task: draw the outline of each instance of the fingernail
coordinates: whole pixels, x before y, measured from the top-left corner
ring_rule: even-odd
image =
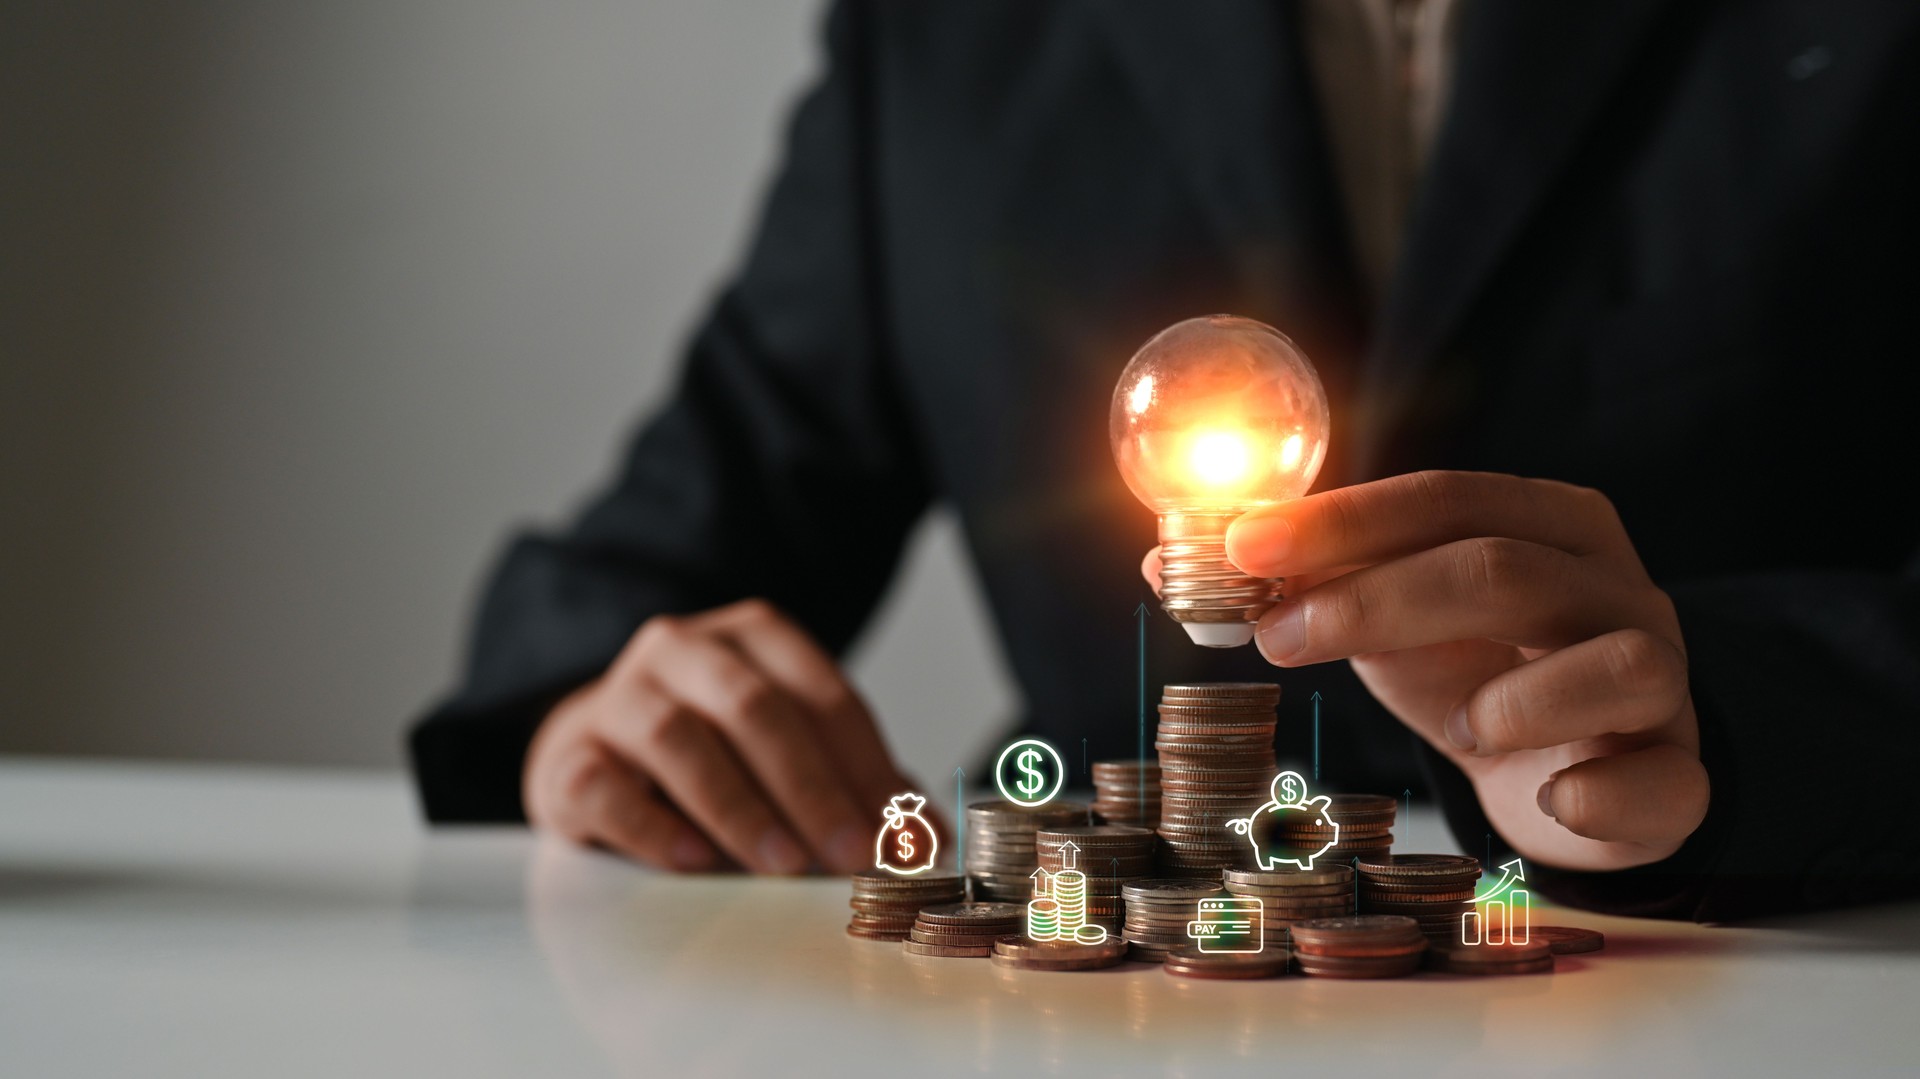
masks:
[[[828,841],[826,849],[827,858],[839,873],[854,873],[864,867],[870,854],[871,838],[863,828],[848,824],[837,830]]]
[[[1537,804],[1542,813],[1552,819],[1558,820],[1553,809],[1551,800],[1553,789],[1558,777],[1558,772],[1551,776],[1540,787],[1537,794]]]
[[[1229,525],[1226,538],[1226,549],[1229,560],[1242,569],[1260,575],[1267,575],[1272,566],[1283,561],[1290,552],[1293,535],[1291,524],[1283,515],[1243,516]]]
[[[712,861],[712,848],[702,838],[690,833],[682,833],[675,841],[670,852],[670,857],[676,869],[683,871],[696,871],[710,868]]]
[[[1259,650],[1270,663],[1282,664],[1303,650],[1305,643],[1304,610],[1298,603],[1283,603],[1262,617],[1256,640]]]
[[[1469,753],[1477,752],[1477,742],[1467,723],[1466,707],[1463,703],[1455,706],[1445,719],[1444,731],[1447,738],[1456,748]]]
[[[782,874],[795,874],[804,870],[808,861],[805,851],[780,828],[767,830],[759,846],[759,853],[763,864],[767,871]]]

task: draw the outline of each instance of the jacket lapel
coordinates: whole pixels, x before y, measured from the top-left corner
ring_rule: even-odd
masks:
[[[1605,4],[1545,2],[1541,0],[1465,0],[1446,117],[1430,158],[1368,362],[1364,444],[1377,452],[1383,435],[1397,427],[1420,392],[1422,379],[1585,136],[1609,96],[1627,77],[1628,62],[1668,0],[1618,0]]]
[[[1098,25],[1131,86],[1239,277],[1266,310],[1240,312],[1268,319],[1301,342],[1323,367],[1358,368],[1361,315],[1355,302],[1358,291],[1306,63],[1294,27],[1291,2],[1271,0],[1083,0],[1083,10]],[[1346,350],[1345,357],[1319,355],[1326,349]]]

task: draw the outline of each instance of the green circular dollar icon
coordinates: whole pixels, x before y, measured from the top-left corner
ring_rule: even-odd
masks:
[[[1042,805],[1053,799],[1063,787],[1067,769],[1059,752],[1053,746],[1038,738],[1025,738],[1010,744],[1000,754],[995,766],[995,782],[1004,799],[1017,805],[1030,808]]]

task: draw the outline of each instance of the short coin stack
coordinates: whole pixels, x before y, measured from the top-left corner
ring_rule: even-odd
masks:
[[[1418,970],[1428,941],[1413,918],[1362,915],[1301,922],[1291,928],[1294,962],[1301,973],[1319,977],[1359,979],[1400,977]]]
[[[1003,937],[994,944],[991,957],[995,966],[1012,969],[1063,971],[1080,971],[1101,969],[1118,965],[1127,957],[1126,944],[1114,937],[1097,944],[1058,942],[1036,942],[1017,935]]]
[[[902,947],[908,953],[928,956],[985,958],[991,955],[995,940],[1018,931],[1025,909],[1016,903],[962,902],[928,907],[920,911]]]
[[[1358,857],[1378,858],[1389,853],[1398,803],[1390,796],[1366,794],[1331,794],[1327,814],[1339,826],[1337,843],[1317,860],[1322,864],[1350,864]],[[1333,829],[1312,824],[1316,817],[1306,814],[1296,814],[1283,819],[1276,831],[1276,837],[1287,845],[1308,851],[1316,850],[1332,837]]]
[[[1078,803],[1054,802],[1031,810],[1006,801],[990,801],[971,804],[966,809],[965,873],[973,880],[975,898],[1000,901],[1023,902],[1031,896],[1031,876],[1038,865],[1034,837],[1038,829],[1087,823],[1087,806]]]
[[[873,940],[899,941],[906,940],[922,908],[964,901],[964,878],[952,873],[929,872],[923,875],[904,877],[877,869],[869,869],[853,875],[853,892],[850,904],[854,912],[847,930],[849,935]]]
[[[1304,871],[1291,869],[1268,871],[1230,869],[1225,871],[1224,887],[1228,894],[1261,899],[1267,946],[1286,943],[1290,926],[1302,921],[1351,915],[1355,913],[1354,870],[1344,864]]]
[[[1040,829],[1035,834],[1038,869],[1057,875],[1071,862],[1084,876],[1085,923],[1103,926],[1111,935],[1119,932],[1123,910],[1122,886],[1127,882],[1152,876],[1156,838],[1153,831],[1138,826],[1110,825],[1079,825]],[[1064,902],[1069,898],[1056,892],[1055,898]]]
[[[1211,875],[1250,862],[1251,847],[1225,827],[1228,821],[1245,816],[1266,800],[1276,767],[1273,744],[1280,687],[1266,683],[1169,684],[1163,688],[1155,745],[1161,764],[1162,806],[1158,829],[1164,843],[1159,864],[1172,876]]]
[[[1444,944],[1436,942],[1425,958],[1428,969],[1454,974],[1493,975],[1551,973],[1555,967],[1551,944],[1545,940],[1536,940],[1526,944],[1500,943],[1469,945],[1454,940]]]
[[[1480,874],[1480,862],[1471,856],[1431,854],[1397,854],[1356,859],[1355,868],[1359,876],[1359,909],[1362,914],[1399,915],[1413,919],[1428,937],[1443,941],[1460,939],[1462,915],[1473,909],[1473,899]]]
[[[1091,768],[1096,795],[1091,807],[1096,819],[1104,823],[1133,825],[1151,829],[1158,826],[1162,805],[1161,768],[1157,760],[1096,761]]]
[[[1172,950],[1191,943],[1187,936],[1187,924],[1196,919],[1197,900],[1217,897],[1222,894],[1220,886],[1212,880],[1200,878],[1134,880],[1122,886],[1125,910],[1123,933],[1128,944],[1130,958],[1150,962],[1163,962]]]
[[[1243,980],[1275,977],[1287,973],[1293,956],[1286,947],[1270,945],[1258,953],[1206,952],[1193,945],[1184,945],[1174,949],[1164,961],[1164,968],[1169,975],[1193,978],[1231,980]]]

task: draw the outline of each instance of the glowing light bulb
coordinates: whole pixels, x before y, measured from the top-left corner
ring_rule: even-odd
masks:
[[[1122,372],[1110,410],[1110,436],[1116,464],[1133,493],[1158,515],[1162,557],[1162,606],[1199,645],[1233,648],[1252,640],[1253,624],[1278,596],[1279,581],[1248,577],[1226,560],[1224,542],[1226,526],[1246,510],[1301,496],[1313,483],[1326,452],[1330,422],[1324,390],[1312,363],[1288,338],[1265,324],[1236,316],[1217,315],[1183,321],[1163,330],[1141,347]]]

